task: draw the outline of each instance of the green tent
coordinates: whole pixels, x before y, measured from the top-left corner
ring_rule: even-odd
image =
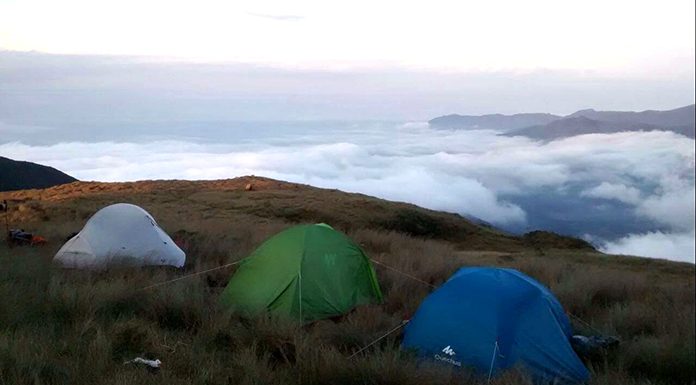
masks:
[[[229,282],[220,299],[222,306],[251,316],[267,311],[274,315],[285,316],[304,321],[311,321],[344,314],[357,305],[382,301],[382,296],[373,267],[361,248],[345,235],[324,224],[294,226],[279,233],[266,241],[247,258],[243,262]]]

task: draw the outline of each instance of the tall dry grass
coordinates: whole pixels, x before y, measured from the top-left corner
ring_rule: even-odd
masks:
[[[84,184],[12,195],[26,205],[21,211],[14,203],[11,219],[52,240],[43,248],[9,248],[0,244],[0,384],[484,384],[468,373],[417,360],[399,349],[400,333],[394,333],[352,359],[347,357],[413,315],[424,296],[462,266],[489,265],[516,268],[547,284],[568,311],[590,323],[573,325],[582,333],[600,332],[619,336],[623,342],[618,348],[587,360],[595,384],[695,384],[694,265],[599,255],[585,250],[553,250],[548,247],[568,241],[546,236],[530,248],[512,237],[457,224],[455,217],[430,213],[357,195],[312,190],[288,184],[271,191],[241,192],[243,182],[181,182],[176,189],[168,182],[125,184]],[[271,235],[295,222],[329,222],[359,243],[371,258],[417,278],[419,282],[375,264],[385,303],[360,307],[340,318],[303,325],[262,317],[250,320],[224,314],[217,306],[218,296],[235,270],[234,266],[148,290],[140,288],[241,259]],[[125,200],[138,204],[150,211],[164,229],[187,246],[187,265],[182,271],[167,268],[113,269],[106,272],[68,271],[52,267],[51,258],[66,236],[80,229],[87,218],[104,205]],[[161,359],[163,366],[157,374],[122,362],[138,356]],[[523,373],[510,372],[492,382],[501,385],[530,383]]]
[[[51,267],[49,249],[14,248],[0,250],[0,384],[128,384],[132,383],[211,384],[439,384],[484,383],[481,379],[437,365],[419,362],[399,349],[400,333],[391,335],[351,360],[347,357],[412,315],[431,287],[376,264],[386,303],[361,307],[339,319],[325,320],[306,325],[262,317],[250,320],[222,314],[215,301],[234,268],[144,291],[137,289],[241,257],[282,226],[268,225],[255,231],[243,225],[228,226],[222,234],[201,231],[187,236],[191,250],[190,265],[182,272],[171,269],[116,269],[106,272],[65,271]],[[446,242],[415,238],[400,233],[361,229],[349,234],[375,259],[437,287],[461,266],[487,264],[521,269],[549,286],[568,310],[592,323],[593,327],[621,337],[623,344],[616,350],[588,362],[593,372],[592,384],[689,384],[694,382],[694,289],[693,276],[662,276],[643,271],[595,267],[566,258],[521,254],[471,257],[471,253],[462,253]],[[137,356],[161,359],[164,367],[157,373],[122,363]],[[495,380],[496,384],[529,384],[522,373],[510,373]]]

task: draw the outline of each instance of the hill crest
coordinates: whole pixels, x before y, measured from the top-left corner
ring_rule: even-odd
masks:
[[[12,221],[28,223],[55,232],[50,227],[57,221],[74,224],[73,232],[79,230],[79,225],[100,207],[119,202],[135,203],[145,208],[164,224],[175,230],[196,231],[186,223],[218,223],[225,220],[241,220],[256,223],[280,222],[288,224],[325,222],[345,231],[364,229],[399,232],[410,236],[447,241],[462,249],[475,250],[515,251],[532,247],[594,250],[592,246],[584,241],[547,232],[542,242],[537,236],[531,244],[527,238],[506,233],[489,225],[474,222],[462,215],[425,209],[409,203],[389,201],[365,195],[254,176],[245,176],[232,179],[195,181],[181,180],[159,180],[109,183],[99,182],[75,182],[40,190],[0,192],[0,199],[7,199],[16,211],[10,213]]]

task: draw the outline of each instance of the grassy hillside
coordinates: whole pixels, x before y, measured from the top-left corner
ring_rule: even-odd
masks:
[[[297,222],[326,222],[352,236],[373,258],[437,286],[461,266],[490,265],[518,268],[549,286],[568,310],[608,334],[619,335],[624,342],[618,349],[587,362],[594,374],[592,384],[691,384],[695,382],[694,265],[638,258],[609,256],[594,251],[584,242],[540,232],[517,237],[475,225],[459,216],[353,194],[254,177],[220,181],[155,181],[111,184],[77,182],[48,189],[0,193],[0,199],[10,200],[9,221],[15,226],[47,236],[50,244],[39,248],[0,248],[0,384],[365,384],[484,383],[443,366],[417,364],[413,357],[399,350],[399,333],[392,335],[351,360],[349,355],[411,316],[431,288],[426,285],[375,265],[386,303],[359,308],[344,317],[301,326],[279,320],[228,318],[217,309],[216,299],[234,270],[234,266],[148,290],[145,286],[243,258],[270,235]],[[188,262],[183,272],[165,268],[95,272],[67,271],[51,268],[50,260],[67,235],[79,230],[97,209],[115,202],[133,202],[150,211],[164,229],[187,244]],[[163,368],[156,374],[122,363],[137,356],[161,359]],[[493,382],[497,384],[528,384],[522,374],[512,373]],[[588,326],[577,323],[580,332],[591,333]]]

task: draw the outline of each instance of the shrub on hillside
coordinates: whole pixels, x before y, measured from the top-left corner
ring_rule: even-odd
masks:
[[[394,216],[386,220],[377,223],[377,227],[387,230],[394,231],[418,237],[435,238],[445,238],[452,234],[452,229],[445,223],[431,216],[413,209],[401,209]]]
[[[522,239],[525,244],[536,249],[560,249],[583,250],[595,250],[594,246],[588,242],[581,239],[562,235],[547,231],[537,231],[539,230],[525,233],[522,238]]]

